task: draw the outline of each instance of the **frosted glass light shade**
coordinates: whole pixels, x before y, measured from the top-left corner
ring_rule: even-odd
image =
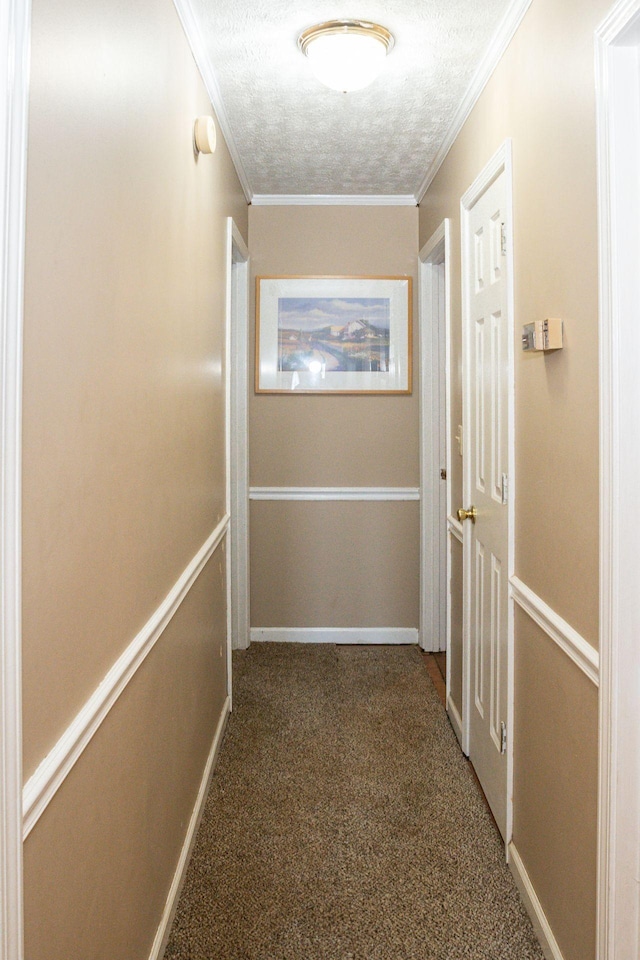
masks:
[[[386,29],[376,24],[362,21],[332,21],[309,29],[302,34],[298,42],[301,49],[307,56],[315,76],[324,84],[334,90],[345,92],[361,89],[369,85],[381,71],[387,54],[393,44],[393,37]]]
[[[386,50],[382,43],[373,37],[347,33],[320,36],[309,46],[307,54],[312,69],[317,79],[330,88],[339,91],[347,92],[362,89],[370,84],[381,71],[386,55]]]

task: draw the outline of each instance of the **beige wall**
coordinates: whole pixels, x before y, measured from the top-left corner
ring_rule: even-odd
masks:
[[[595,99],[593,31],[610,5],[609,0],[535,0],[420,207],[420,241],[423,245],[446,216],[452,219],[453,376],[453,433],[461,421],[460,368],[461,320],[459,199],[507,137],[512,138],[514,172],[515,342],[524,323],[550,316],[565,319],[565,350],[554,355],[524,355],[516,347],[516,574],[594,646],[598,636],[598,336]],[[515,753],[515,841],[550,919],[566,960],[587,960],[594,955],[595,846],[596,736],[594,691],[575,665],[549,653],[547,642],[519,615],[516,636],[517,667]],[[547,701],[562,673],[563,697],[572,704],[563,730],[559,704],[549,718]],[[453,438],[453,506],[461,503],[461,461]],[[556,820],[545,821],[540,808],[541,789],[554,792],[548,815]],[[566,745],[578,733],[582,743],[582,755]],[[560,826],[579,822],[560,843]],[[526,770],[536,769],[539,785],[534,789]],[[545,699],[534,691],[547,691]]]
[[[419,585],[419,544],[415,532],[420,523],[418,502],[272,502],[256,501],[251,508],[251,541],[261,544],[261,549],[252,549],[251,577],[252,587],[252,619],[259,626],[317,627],[336,626],[348,628],[391,626],[413,628],[417,626],[416,601]]]
[[[569,0],[560,5],[550,0],[534,0],[529,12],[420,207],[420,244],[425,243],[445,216],[452,219],[453,378],[454,382],[453,431],[461,421],[459,369],[460,339],[460,198],[504,140],[512,137],[514,165],[515,314],[516,335],[524,323],[550,315],[565,319],[566,345],[562,353],[539,356],[516,354],[517,575],[595,646],[598,633],[598,426],[597,247],[594,66],[593,31],[609,5],[607,0]],[[461,492],[461,462],[453,440],[454,503]],[[573,509],[578,505],[587,522],[578,522]]]
[[[26,842],[24,855],[26,951],[27,959],[65,960],[91,958],[146,960],[161,917],[211,743],[225,693],[224,667],[226,618],[221,554],[212,558],[153,651],[115,705]]]
[[[24,367],[23,680],[25,778],[32,774],[203,544],[225,512],[224,393],[225,218],[231,214],[247,236],[246,204],[222,137],[215,157],[193,157],[192,120],[212,111],[171,0],[142,0],[134,5],[94,0],[34,0],[28,173]],[[29,960],[78,957],[137,959],[149,952],[225,695],[225,585],[222,546],[210,561],[171,624],[29,836],[25,851],[26,944]]]
[[[34,0],[28,189],[24,394],[24,774],[28,778],[157,606],[220,519],[224,508],[223,345],[225,216],[232,215],[247,235],[247,209],[223,141],[214,157],[194,159],[190,146],[193,118],[211,109],[170,0],[124,4],[94,0]],[[415,277],[417,248],[447,216],[452,218],[454,432],[460,415],[459,198],[505,138],[513,137],[516,326],[545,315],[565,318],[566,349],[549,358],[516,356],[517,575],[592,643],[597,642],[597,291],[593,31],[610,0],[536,0],[418,211],[402,207],[251,207],[249,225],[254,274],[408,274]],[[161,640],[107,718],[27,840],[25,851],[26,943],[29,960],[87,957],[137,960],[149,952],[224,696],[224,548],[208,564]],[[596,689],[521,612],[516,623],[515,841],[567,960],[590,960],[594,955],[596,746]],[[418,529],[416,504],[252,504],[252,623],[257,626],[418,626]],[[418,378],[411,397],[250,396],[251,484],[258,486],[418,486]],[[461,462],[453,455],[454,506],[460,493]],[[453,683],[457,692],[462,668],[453,661]],[[359,607],[343,587],[348,573]]]
[[[418,627],[419,610],[418,581],[419,530],[415,503],[323,504],[254,502],[251,532],[251,623],[257,627],[324,626]],[[419,479],[417,339],[414,335],[414,388],[411,396],[288,396],[250,395],[251,486],[375,486],[418,487]],[[249,207],[250,246],[253,275],[417,275],[418,209],[410,207]],[[338,569],[350,577],[351,600],[336,582]],[[362,560],[376,553],[375,561]]]
[[[514,829],[514,843],[535,885],[535,889],[565,960],[585,960],[594,956],[596,924],[596,860],[598,741],[598,690],[591,680],[579,671],[559,647],[522,611],[516,611],[515,687],[516,709],[514,740],[516,745]]]

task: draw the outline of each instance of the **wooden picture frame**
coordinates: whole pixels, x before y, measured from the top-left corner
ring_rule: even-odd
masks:
[[[307,394],[410,394],[412,390],[412,278],[407,276],[264,276],[256,278],[256,393]]]

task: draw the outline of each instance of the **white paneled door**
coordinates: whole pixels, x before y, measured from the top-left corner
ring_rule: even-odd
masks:
[[[464,505],[459,518],[464,521],[465,559],[466,715],[469,755],[503,837],[508,841],[508,769],[507,739],[509,735],[509,622],[510,528],[510,448],[510,334],[507,232],[507,174],[503,166],[472,198],[466,207],[463,199],[463,245],[465,349],[463,358],[465,399],[464,450]]]

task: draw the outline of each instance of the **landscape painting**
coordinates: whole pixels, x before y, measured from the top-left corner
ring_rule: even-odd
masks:
[[[411,394],[412,353],[411,338],[412,281],[410,277],[350,277],[272,276],[256,278],[256,373],[255,388],[257,393],[342,393],[347,394],[384,393]]]
[[[373,297],[367,298],[345,297],[321,298],[282,297],[278,301],[278,370],[283,371],[304,371],[332,373],[350,371],[389,371],[390,347],[390,298]]]

